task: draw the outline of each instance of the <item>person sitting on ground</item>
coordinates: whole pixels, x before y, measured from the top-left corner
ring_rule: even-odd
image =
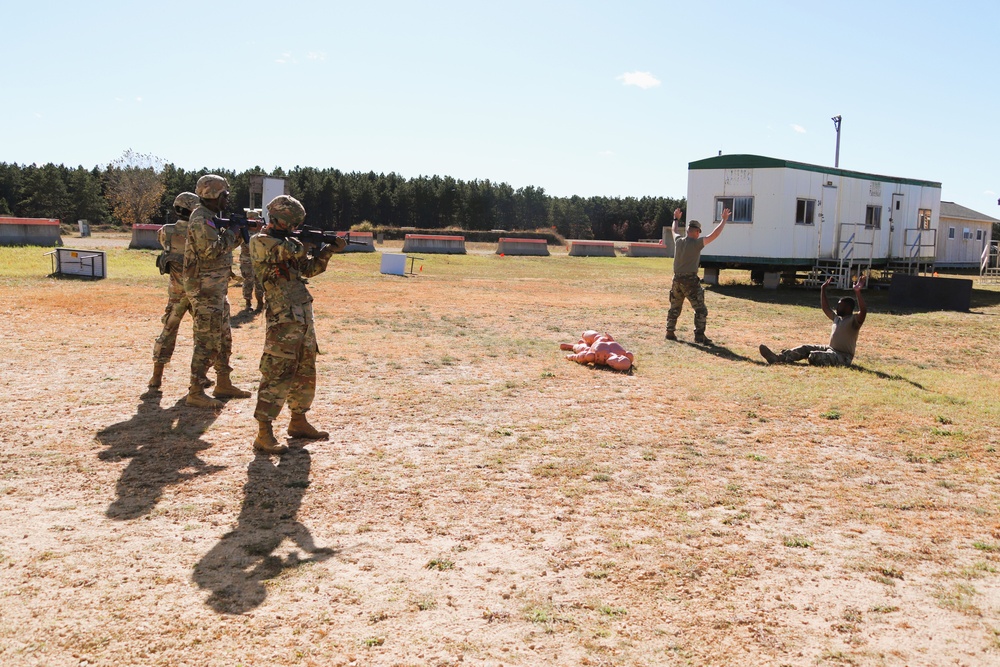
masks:
[[[602,334],[592,330],[586,330],[582,335],[580,340],[574,344],[564,343],[560,345],[560,349],[574,352],[574,354],[566,355],[567,359],[582,364],[606,365],[616,370],[623,371],[629,371],[634,361],[634,355],[617,342],[608,334]]]
[[[789,363],[807,359],[809,364],[815,366],[851,366],[854,357],[859,331],[866,318],[866,305],[861,293],[866,281],[865,277],[861,275],[853,287],[859,311],[854,313],[855,299],[848,297],[840,299],[835,310],[831,309],[826,294],[826,287],[833,281],[832,277],[828,278],[821,287],[821,306],[824,313],[833,323],[829,345],[803,345],[790,349],[782,350],[781,354],[776,354],[763,344],[759,345],[759,351],[768,364]]]

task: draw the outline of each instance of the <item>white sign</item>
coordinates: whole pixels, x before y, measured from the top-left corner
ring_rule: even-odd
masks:
[[[381,260],[380,270],[382,274],[398,275],[402,276],[405,275],[405,265],[407,257],[405,254],[383,253]]]
[[[262,187],[262,201],[263,215],[266,222],[269,223],[269,216],[266,207],[274,198],[285,193],[284,183],[284,179],[278,178],[264,177]]]

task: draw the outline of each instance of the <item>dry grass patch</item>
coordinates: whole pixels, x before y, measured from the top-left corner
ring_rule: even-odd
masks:
[[[377,255],[336,256],[328,273],[312,281],[321,351],[318,395],[310,418],[333,435],[275,460],[252,455],[253,401],[231,400],[219,414],[191,410],[183,404],[191,326],[186,322],[160,397],[142,398],[166,290],[147,253],[109,251],[109,279],[95,283],[47,279],[38,249],[0,251],[0,354],[9,364],[0,378],[9,406],[0,416],[0,598],[0,659],[5,665],[66,664],[530,664],[994,664],[1000,657],[1000,520],[995,338],[1000,292],[976,287],[973,313],[894,313],[884,293],[872,292],[855,368],[767,367],[756,345],[822,341],[827,331],[815,291],[766,291],[730,281],[708,290],[709,332],[719,345],[711,351],[682,342],[692,338],[690,310],[682,314],[678,344],[663,341],[670,260],[616,258],[428,256],[420,276],[405,278],[380,276]],[[557,347],[589,327],[608,331],[638,356],[630,375],[567,363]],[[241,317],[234,328],[236,383],[253,388],[264,328],[260,317]]]

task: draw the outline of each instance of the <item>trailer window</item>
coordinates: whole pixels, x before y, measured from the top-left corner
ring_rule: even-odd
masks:
[[[948,238],[950,239],[954,239],[955,237],[955,228],[953,227],[949,227]]]
[[[865,228],[880,229],[881,227],[881,218],[882,206],[867,206],[866,212],[865,223]]]
[[[929,230],[931,227],[931,209],[918,209],[918,228],[920,229]]]
[[[722,211],[727,208],[731,210],[730,222],[739,223],[753,223],[753,197],[721,197],[716,199],[715,221],[717,222],[721,220]]]
[[[816,200],[812,199],[798,199],[796,205],[796,213],[795,224],[810,225],[814,225],[814,217]]]
[[[983,237],[983,230],[981,229],[977,229],[976,232],[976,239],[977,241],[981,241]]]

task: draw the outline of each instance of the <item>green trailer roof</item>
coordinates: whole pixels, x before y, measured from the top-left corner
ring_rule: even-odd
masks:
[[[937,188],[941,188],[940,182],[894,177],[809,164],[761,156],[744,154],[718,156],[690,162],[688,166],[689,170],[730,169],[749,169],[782,168],[802,170],[847,177]]]

